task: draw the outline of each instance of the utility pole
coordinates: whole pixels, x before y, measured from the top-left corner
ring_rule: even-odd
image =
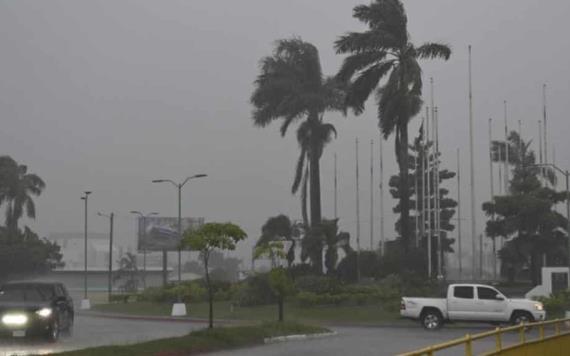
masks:
[[[80,198],[84,201],[84,298],[81,303],[81,309],[90,309],[90,302],[88,298],[88,292],[87,294],[88,285],[87,281],[88,267],[87,258],[88,260],[88,250],[87,246],[88,232],[88,196],[93,192],[89,191],[85,191],[84,196]]]
[[[419,246],[419,209],[418,204],[419,200],[418,181],[418,157],[419,151],[415,152],[414,161],[414,169],[415,201],[415,241],[416,247]]]
[[[468,46],[469,56],[469,128],[470,140],[469,138],[470,148],[470,179],[471,201],[471,228],[472,250],[472,277],[475,281],[476,259],[476,212],[475,189],[475,177],[474,173],[475,169],[474,156],[474,142],[473,121],[472,76],[471,53],[471,45]]]

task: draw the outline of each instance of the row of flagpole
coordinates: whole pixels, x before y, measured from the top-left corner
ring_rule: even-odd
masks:
[[[422,151],[422,163],[417,162],[418,151],[414,161],[415,179],[414,183],[416,195],[415,208],[415,226],[416,246],[420,245],[421,237],[427,236],[428,274],[431,278],[433,274],[432,254],[433,254],[432,238],[437,236],[437,278],[443,277],[443,264],[444,256],[440,222],[440,203],[439,150],[438,109],[434,102],[433,78],[430,78],[431,95],[430,102],[432,107],[427,107],[424,119],[427,133],[420,145]],[[470,180],[472,260],[472,278],[476,280],[476,272],[478,266],[479,278],[483,278],[483,237],[479,234],[479,263],[477,263],[477,250],[475,180],[473,113],[471,46],[468,46],[469,130]],[[498,165],[499,195],[509,194],[509,144],[508,109],[506,99],[504,104],[504,145],[498,144],[498,156],[502,158],[504,146],[504,166]],[[542,94],[543,113],[542,120],[538,120],[539,152],[539,164],[548,164],[546,88],[544,83]],[[379,181],[380,204],[379,215],[380,227],[379,231],[380,239],[378,247],[381,254],[385,254],[386,244],[384,229],[384,194],[382,145],[382,138],[380,134],[379,147]],[[461,193],[460,150],[457,149],[457,225],[459,278],[463,278],[461,219]],[[370,141],[370,249],[374,251],[374,140]],[[358,137],[355,141],[356,161],[356,234],[357,252],[361,251],[360,236],[359,146]],[[489,128],[490,192],[491,200],[495,198],[493,155],[493,119],[489,118]],[[334,157],[334,216],[338,218],[337,156],[335,152]],[[497,279],[497,247],[495,239],[492,239],[493,259],[493,278]],[[422,174],[421,185],[422,198],[418,196],[419,187],[417,170],[420,166]],[[518,120],[519,137],[522,138],[522,123]],[[422,212],[419,211],[419,199],[422,199]],[[503,248],[502,237],[498,247]]]

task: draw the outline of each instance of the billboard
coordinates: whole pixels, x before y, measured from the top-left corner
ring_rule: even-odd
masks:
[[[151,216],[149,217],[140,217],[138,220],[138,251],[160,251],[164,250],[173,251],[177,251],[179,246],[180,240],[178,233],[178,217],[159,217]],[[181,223],[182,232],[191,229],[195,229],[204,224],[204,218],[182,218]]]

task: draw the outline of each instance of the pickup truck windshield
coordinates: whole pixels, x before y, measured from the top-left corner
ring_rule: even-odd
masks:
[[[52,298],[54,293],[53,288],[49,286],[31,285],[6,285],[0,289],[0,302],[16,302],[20,301],[29,302],[43,302],[48,301]]]

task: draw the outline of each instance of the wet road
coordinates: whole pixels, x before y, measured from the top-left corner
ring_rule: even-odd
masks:
[[[43,355],[55,352],[65,351],[95,346],[136,343],[149,340],[184,335],[197,328],[203,328],[205,324],[197,323],[162,321],[146,321],[102,318],[89,316],[77,316],[72,336],[63,336],[56,344],[48,343],[38,339],[25,340],[17,339],[0,339],[0,356],[23,355],[35,354]]]
[[[299,341],[295,341],[265,345],[247,349],[227,351],[211,354],[217,356],[287,356],[295,355],[314,356],[319,355],[330,356],[394,355],[465,336],[467,334],[474,334],[484,332],[486,328],[446,328],[436,331],[427,331],[421,328],[413,327],[408,328],[402,327],[332,327],[337,335],[329,337]],[[484,341],[475,341],[473,350],[475,354],[490,350],[495,346],[495,340],[491,338]],[[438,352],[438,355],[462,355],[464,350],[463,346],[451,349],[446,352]],[[512,333],[504,337],[504,346],[518,342],[518,335]]]

